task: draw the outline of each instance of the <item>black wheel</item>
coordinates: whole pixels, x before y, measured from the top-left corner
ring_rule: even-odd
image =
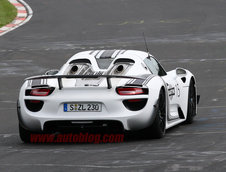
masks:
[[[191,80],[190,83],[189,88],[188,99],[188,103],[187,118],[185,122],[185,123],[189,124],[193,123],[194,119],[194,117],[196,114],[197,103],[195,102],[197,101],[196,98],[196,93],[195,84],[193,80]]]
[[[31,132],[25,129],[19,124],[19,134],[22,141],[26,143],[30,143]]]
[[[31,132],[23,128],[19,122],[19,133],[20,137],[23,142],[28,143],[30,142],[30,138]],[[17,101],[17,114],[20,121],[21,112],[20,111],[20,104],[18,99]]]
[[[162,89],[160,92],[158,101],[156,107],[155,111],[156,115],[155,119],[153,123],[150,127],[145,130],[146,137],[151,138],[149,137],[159,139],[163,137],[164,137],[165,133],[166,121],[166,102],[165,91]]]

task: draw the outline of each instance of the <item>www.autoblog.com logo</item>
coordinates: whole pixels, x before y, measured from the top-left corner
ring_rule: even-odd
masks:
[[[71,134],[56,134],[58,135],[52,134],[31,134],[30,139],[31,143],[96,143],[94,144],[103,143],[119,143],[124,141],[124,134],[95,134],[83,133],[75,134],[69,133]]]

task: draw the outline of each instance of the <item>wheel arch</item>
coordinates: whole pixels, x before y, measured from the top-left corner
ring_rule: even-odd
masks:
[[[168,102],[169,104],[168,93],[168,92],[166,84],[164,80],[159,76],[156,76],[152,78],[147,84],[147,85],[149,88],[149,99],[153,99],[154,98],[156,100],[154,104],[153,103],[154,108],[156,108],[158,103],[159,96],[161,91],[164,91],[166,104],[166,116],[168,115],[169,109]],[[153,124],[154,120],[156,117],[156,112],[154,112],[151,118],[149,125],[152,125]],[[153,93],[154,91],[154,95],[153,97]]]
[[[188,124],[194,123],[193,122],[194,118],[197,114],[197,93],[196,82],[194,76],[193,76],[190,78],[189,87],[187,102],[187,111],[185,123]],[[190,103],[189,98],[190,100],[190,90],[191,88],[195,88],[193,89],[194,91],[194,100],[193,98],[191,99],[192,103],[194,101],[195,101],[194,105],[195,107],[195,111],[191,110]],[[193,101],[192,100],[193,99]]]
[[[190,81],[190,82],[193,81],[195,86],[196,84],[196,80],[194,76],[191,76]]]

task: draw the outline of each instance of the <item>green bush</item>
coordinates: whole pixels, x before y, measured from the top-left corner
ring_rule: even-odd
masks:
[[[0,0],[0,27],[1,27],[11,22],[16,17],[17,13],[17,9],[7,0]]]

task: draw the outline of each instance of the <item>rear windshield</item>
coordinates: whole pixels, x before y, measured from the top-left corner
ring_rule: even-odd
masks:
[[[114,60],[111,58],[97,58],[96,60],[98,65],[100,69],[108,69],[108,68],[112,62]]]

